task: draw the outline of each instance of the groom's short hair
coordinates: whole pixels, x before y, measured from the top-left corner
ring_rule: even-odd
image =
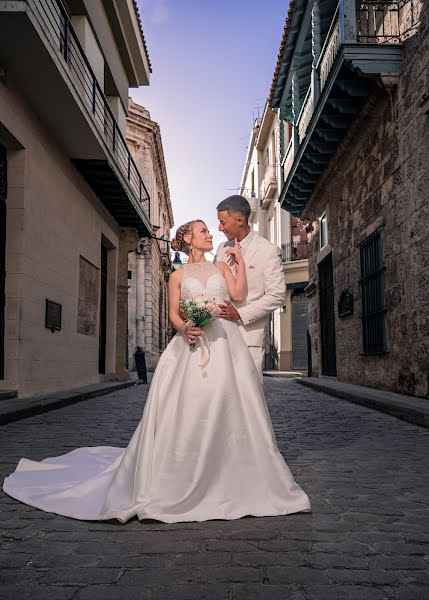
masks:
[[[217,207],[217,211],[226,211],[230,213],[241,213],[248,221],[251,211],[250,205],[247,199],[240,195],[233,195],[228,197],[219,203]]]

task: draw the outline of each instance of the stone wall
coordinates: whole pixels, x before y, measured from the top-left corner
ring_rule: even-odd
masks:
[[[341,144],[320,181],[302,217],[312,221],[315,229],[312,235],[310,266],[310,281],[316,285],[310,298],[309,326],[312,343],[313,375],[321,374],[320,324],[318,284],[318,262],[332,250],[334,273],[334,292],[337,366],[338,378],[343,381],[429,398],[429,108],[427,100],[429,93],[429,60],[428,3],[413,2],[413,11],[421,11],[419,27],[412,30],[405,44],[404,63],[399,79],[386,78],[369,99],[359,118]],[[377,356],[362,355],[362,329],[359,281],[360,275],[359,243],[379,225],[383,225],[385,249],[385,292],[388,353]],[[341,291],[346,288],[350,289],[354,299],[354,315],[338,319],[337,304]],[[317,218],[327,210],[329,246],[320,252]]]
[[[129,263],[132,270],[129,292],[128,342],[129,368],[134,369],[133,354],[137,345],[142,345],[146,354],[146,363],[148,370],[153,371],[166,344],[169,331],[169,324],[167,312],[167,284],[169,265],[164,264],[157,240],[153,239],[140,239],[141,253],[137,261],[143,261],[140,269],[135,257],[130,257]],[[156,228],[156,238],[163,237],[169,239],[173,223],[166,171],[163,155],[159,128],[158,124],[151,120],[149,111],[130,100],[129,113],[127,121],[127,144],[142,175],[151,199],[151,222]],[[143,317],[142,329],[139,331],[140,321]],[[137,297],[142,297],[143,301],[137,303]],[[159,301],[162,288],[162,302]]]

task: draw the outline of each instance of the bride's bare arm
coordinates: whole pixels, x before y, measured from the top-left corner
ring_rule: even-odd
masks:
[[[248,291],[246,271],[244,260],[237,245],[229,249],[229,254],[234,256],[237,267],[236,277],[233,275],[228,265],[224,262],[216,262],[215,265],[224,277],[226,281],[228,292],[232,300],[238,303],[242,303],[246,299]]]
[[[179,312],[180,308],[181,287],[183,276],[181,269],[172,273],[169,279],[168,289],[169,319],[173,327],[178,331],[180,331],[187,337],[188,341],[194,343],[201,333],[199,328],[187,326],[185,322],[181,317]]]
[[[168,284],[168,296],[169,318],[172,325],[175,329],[184,331],[185,322],[184,322],[179,313],[180,305],[180,298],[182,274],[180,271],[176,271],[171,274]]]

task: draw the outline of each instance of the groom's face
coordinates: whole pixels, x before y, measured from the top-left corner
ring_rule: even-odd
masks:
[[[218,229],[225,234],[228,240],[232,240],[236,239],[243,221],[243,216],[239,213],[231,213],[228,211],[218,211],[219,226]]]

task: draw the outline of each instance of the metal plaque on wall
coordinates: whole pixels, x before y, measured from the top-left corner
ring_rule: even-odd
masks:
[[[46,300],[45,323],[45,327],[51,329],[52,332],[56,331],[61,330],[61,317],[62,305],[47,299]]]
[[[353,314],[353,295],[346,289],[341,292],[340,298],[338,302],[338,316],[343,317],[348,316]]]

